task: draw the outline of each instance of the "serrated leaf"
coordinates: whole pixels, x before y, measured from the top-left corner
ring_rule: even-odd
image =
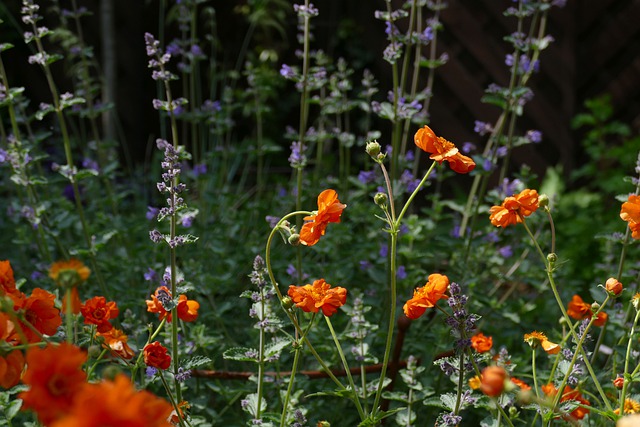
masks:
[[[234,347],[226,350],[223,354],[223,358],[229,360],[243,361],[254,362],[258,363],[258,357],[259,353],[257,349],[241,347]]]
[[[404,410],[399,412],[398,412],[395,419],[398,424],[398,425],[403,426],[413,425],[416,421],[417,417],[416,413],[412,410]]]
[[[256,393],[248,394],[243,401],[242,409],[256,419],[258,410],[258,397]],[[267,407],[267,401],[263,396],[260,400],[260,413],[264,412]]]
[[[268,344],[265,348],[265,359],[273,356],[279,355],[282,350],[290,345],[292,343],[286,339],[279,339],[275,341]]]
[[[7,419],[8,420],[9,420],[13,419],[21,408],[22,406],[22,402],[24,402],[20,399],[15,399],[10,402],[5,408],[5,415]]]
[[[451,410],[453,411],[456,406],[457,398],[456,394],[450,393],[446,393],[442,395],[441,394],[440,399],[442,403],[446,408]]]
[[[192,369],[211,363],[212,361],[213,360],[208,357],[204,356],[195,356],[191,358],[190,358],[183,362],[183,365],[184,369]]]

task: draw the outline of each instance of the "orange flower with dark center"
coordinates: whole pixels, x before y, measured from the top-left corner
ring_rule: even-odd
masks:
[[[528,385],[528,384],[518,378],[512,377],[510,379],[512,383],[513,383],[517,386],[522,390],[524,391],[531,390],[531,386]]]
[[[84,324],[92,324],[97,326],[97,331],[103,333],[108,331],[113,328],[113,327],[109,320],[116,318],[119,314],[119,310],[116,303],[112,301],[107,302],[105,297],[101,296],[95,296],[84,303],[81,307],[81,312],[84,318]]]
[[[522,222],[524,217],[529,216],[538,209],[539,203],[538,201],[539,197],[536,190],[526,189],[520,193],[506,198],[500,206],[494,206],[490,208],[490,221],[494,226],[503,228],[510,225]]]
[[[23,384],[30,386],[29,390],[22,392],[17,396],[23,400],[22,409],[30,409],[37,413],[39,421],[46,425],[66,414],[72,406],[73,400],[86,382],[86,373],[82,370],[82,366],[87,360],[86,354],[76,346],[65,343],[55,346],[50,344],[43,348],[32,347],[27,352],[26,358],[27,368],[23,378]]]
[[[632,231],[632,237],[635,239],[640,239],[640,196],[634,195],[633,194],[628,196],[628,201],[622,204],[620,214],[620,218],[625,221],[629,223],[630,230]]]
[[[31,296],[25,299],[20,309],[24,312],[24,317],[27,322],[41,334],[46,335],[54,335],[62,322],[59,309],[54,307],[55,299],[55,295],[36,287],[32,292]],[[29,342],[32,343],[41,341],[41,337],[24,322],[19,322],[21,331]]]
[[[111,350],[112,354],[116,355],[124,359],[131,359],[135,354],[134,352],[127,343],[128,339],[127,335],[120,330],[115,328],[113,328],[104,333],[98,332],[96,335],[104,338],[103,346]]]
[[[14,350],[4,356],[0,356],[0,388],[8,389],[13,387],[19,383],[25,364],[24,354],[19,350]]]
[[[580,392],[571,388],[570,386],[566,386],[563,391],[562,398],[561,396],[560,402],[571,400],[583,405],[590,405],[590,402],[583,398]],[[590,412],[588,408],[579,407],[570,413],[570,416],[576,419],[582,419]],[[552,398],[556,396],[558,392],[557,388],[551,383],[550,384],[544,385],[541,388],[544,394]]]
[[[292,285],[289,287],[288,294],[296,305],[304,311],[316,313],[321,309],[325,316],[330,316],[337,312],[337,309],[346,303],[347,290],[342,287],[332,287],[323,279],[319,279],[310,284],[302,286],[296,286]]]
[[[535,331],[524,335],[524,341],[528,343],[532,348],[536,348],[537,346],[541,346],[546,353],[551,354],[557,354],[562,349],[559,345],[548,340],[546,335],[541,332]]]
[[[506,371],[503,367],[492,365],[484,368],[481,374],[481,383],[480,390],[486,395],[490,397],[496,397],[503,393],[505,382],[508,376]]]
[[[438,300],[443,299],[448,299],[448,296],[444,294],[447,290],[449,285],[449,280],[447,276],[435,273],[430,275],[428,278],[428,282],[422,287],[415,289],[414,292],[413,297],[404,304],[403,309],[404,312],[407,317],[414,320],[423,315],[427,308],[430,308],[435,306]]]
[[[324,234],[326,228],[329,223],[339,223],[341,215],[346,206],[339,201],[336,191],[332,189],[326,189],[317,197],[318,209],[316,213],[304,218],[306,222],[302,227],[300,231],[300,243],[307,246],[315,245]]]
[[[126,375],[120,374],[112,381],[105,381],[95,384],[85,384],[75,400],[72,408],[62,417],[53,423],[50,427],[121,427],[125,426],[136,427],[171,427],[172,425],[168,420],[172,410],[172,405],[168,402],[145,390],[136,391],[134,386]]]
[[[152,343],[147,344],[143,349],[144,361],[146,365],[152,367],[164,370],[168,369],[171,363],[171,357],[168,353],[168,349],[160,343],[156,341]]]
[[[161,286],[156,289],[155,293],[151,296],[151,300],[146,300],[147,307],[147,311],[153,313],[159,313],[159,320],[167,319],[168,323],[172,321],[172,315],[170,310],[166,310],[162,302],[163,300],[167,304],[172,304],[171,298],[172,299],[170,290],[165,286]],[[190,322],[196,320],[198,315],[199,303],[193,300],[188,300],[187,295],[180,295],[176,306],[178,318],[186,322]]]
[[[587,318],[591,318],[593,314],[591,305],[583,301],[583,299],[578,295],[574,295],[568,305],[567,310],[567,314],[572,318],[577,320],[581,320]],[[596,326],[602,326],[607,322],[608,316],[606,312],[601,311],[596,318],[593,323]]]
[[[464,174],[468,173],[474,169],[476,165],[473,159],[460,153],[458,148],[451,142],[442,137],[437,137],[433,131],[426,125],[417,131],[414,137],[415,144],[422,150],[430,154],[430,158],[440,164],[444,161],[448,162],[452,170],[458,173]]]
[[[49,270],[49,277],[55,281],[58,286],[65,287],[75,287],[87,280],[91,272],[89,268],[84,265],[80,260],[73,258],[66,261],[59,261],[52,264]]]
[[[493,340],[491,336],[486,336],[481,332],[471,337],[471,345],[478,353],[482,353],[487,352],[491,349],[493,344]]]

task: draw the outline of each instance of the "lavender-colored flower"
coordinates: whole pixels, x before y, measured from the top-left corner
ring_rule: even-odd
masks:
[[[379,256],[382,258],[386,258],[388,255],[388,247],[386,244],[382,244],[380,245]]]
[[[207,173],[207,167],[206,163],[201,163],[194,165],[192,170],[194,177],[199,177],[197,176],[203,175]]]
[[[190,378],[191,378],[191,370],[182,368],[183,367],[179,367],[178,369],[178,373],[175,374],[175,379],[179,382],[183,382]]]
[[[366,260],[360,260],[359,263],[360,269],[364,271],[372,267],[372,265],[370,261]]]
[[[156,368],[149,366],[146,369],[146,376],[149,377],[154,377],[158,371]]]
[[[291,145],[291,153],[288,160],[292,168],[303,168],[306,164],[307,159],[305,153],[306,147],[302,142],[298,141],[294,141]]]
[[[542,134],[540,131],[536,130],[530,130],[526,132],[525,137],[529,142],[533,143],[537,143],[541,142],[542,138]]]
[[[493,127],[488,123],[477,120],[475,122],[474,128],[474,132],[478,133],[481,137],[493,131]]]
[[[153,207],[154,206],[149,206],[147,207],[146,218],[148,220],[152,220],[156,218],[159,212],[159,208]]]
[[[146,273],[144,273],[144,277],[145,281],[149,281],[152,282],[157,280],[157,273],[154,269],[150,268],[149,267]]]
[[[370,170],[372,171],[360,171],[358,175],[358,180],[363,184],[369,184],[375,181],[376,179],[376,174],[375,170]]]
[[[504,258],[509,258],[513,255],[513,251],[511,246],[510,245],[506,245],[498,250],[499,255]]]
[[[402,265],[398,267],[396,273],[396,277],[401,280],[406,279],[407,275],[405,266]]]
[[[278,223],[280,219],[280,217],[273,216],[269,215],[268,214],[265,218],[270,227],[271,228],[275,228]]]
[[[157,230],[155,229],[149,232],[149,236],[151,241],[155,243],[158,243],[164,240],[164,235]]]
[[[280,70],[280,73],[285,79],[289,80],[293,80],[296,78],[296,74],[292,67],[288,66],[287,64],[283,64]]]

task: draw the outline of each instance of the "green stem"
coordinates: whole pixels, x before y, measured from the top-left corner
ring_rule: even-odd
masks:
[[[534,385],[535,394],[538,399],[540,398],[537,380],[536,363],[536,348],[532,348],[532,373]]]
[[[165,378],[164,379],[163,371],[159,369],[157,373],[164,387],[172,405],[173,406],[180,425],[182,427],[186,427],[185,422],[175,398],[174,397]],[[177,401],[180,402],[180,400]]]
[[[629,382],[627,378],[628,376],[630,361],[632,359],[631,354],[632,345],[634,340],[635,329],[640,318],[640,311],[637,311],[634,320],[632,327],[629,333],[629,338],[628,340],[625,358],[625,363],[623,375],[624,380],[622,389],[620,394],[619,405],[619,414],[622,415],[624,414],[624,404],[628,387]]]
[[[331,322],[329,316],[324,316],[332,337],[335,344],[340,357],[349,382],[350,387],[353,394],[353,400],[355,404],[362,421],[366,418],[366,417],[363,411],[357,391],[346,359],[337,336],[334,330]]]

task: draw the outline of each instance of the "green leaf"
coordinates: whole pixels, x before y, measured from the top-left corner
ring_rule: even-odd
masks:
[[[276,340],[266,345],[264,354],[265,358],[268,358],[279,355],[282,350],[290,345],[291,345],[291,341],[287,339],[276,339]]]
[[[223,353],[223,358],[229,360],[243,361],[252,362],[258,362],[258,358],[257,356],[259,353],[257,349],[242,347],[234,347],[227,350]],[[255,358],[252,354],[256,354]]]
[[[253,417],[257,417],[258,401],[257,393],[253,393],[246,396],[244,400],[244,404],[242,405],[242,409]],[[261,412],[265,411],[267,407],[267,402],[264,397],[260,399],[260,408]]]
[[[204,356],[195,356],[191,358],[190,358],[183,362],[183,365],[184,369],[191,369],[205,365],[206,365],[212,362],[212,361],[213,360],[208,357]]]

